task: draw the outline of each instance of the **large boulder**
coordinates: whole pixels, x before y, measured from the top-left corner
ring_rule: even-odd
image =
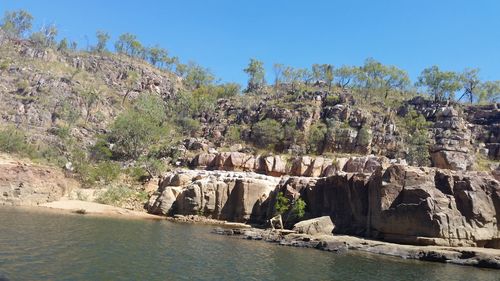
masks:
[[[331,235],[335,227],[330,217],[328,216],[323,216],[321,217],[315,218],[298,222],[295,225],[293,229],[299,233],[307,234],[312,236],[319,235]]]

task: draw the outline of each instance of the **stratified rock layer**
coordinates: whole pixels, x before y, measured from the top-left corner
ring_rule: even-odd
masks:
[[[300,198],[306,202],[306,214],[302,219],[330,216],[335,226],[334,233],[370,237],[393,242],[424,245],[476,246],[500,248],[500,234],[498,220],[500,213],[500,183],[487,173],[445,170],[434,168],[421,168],[395,164],[388,167],[376,166],[372,172],[363,172],[350,173],[338,171],[327,177],[306,177],[284,176],[279,178],[261,175],[251,172],[194,171],[177,171],[163,179],[157,192],[152,196],[148,205],[149,211],[156,214],[197,214],[213,218],[241,222],[264,223],[275,214],[274,206],[277,192],[282,192],[292,202]],[[285,213],[285,224],[290,226],[299,220]]]
[[[24,206],[37,205],[57,200],[69,193],[71,189],[79,187],[79,185],[76,181],[65,177],[64,173],[60,169],[52,167],[36,164],[26,161],[15,160],[5,155],[0,154],[0,205]]]

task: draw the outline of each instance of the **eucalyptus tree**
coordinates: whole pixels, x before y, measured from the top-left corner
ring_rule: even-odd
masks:
[[[252,91],[260,89],[265,86],[266,83],[265,78],[265,73],[264,64],[263,62],[253,58],[251,58],[249,63],[248,65],[244,70],[244,72],[248,74],[249,77],[247,89],[247,92],[252,92]]]
[[[441,71],[438,66],[433,66],[423,70],[418,78],[416,85],[417,86],[426,88],[429,94],[434,97],[434,101],[443,101],[447,97],[452,100],[456,91],[460,90],[462,86],[460,80],[460,75],[455,72],[451,71]]]
[[[9,12],[9,11],[5,12],[4,16],[1,23],[1,29],[9,35],[13,37],[21,38],[32,28],[33,17],[30,13],[25,10],[21,10],[13,11]]]
[[[458,100],[459,101],[464,97],[468,97],[471,104],[472,102],[473,104],[474,99],[478,99],[478,97],[480,89],[481,81],[479,77],[479,69],[475,68],[471,69],[467,67],[460,75],[460,80],[464,91],[462,95]]]

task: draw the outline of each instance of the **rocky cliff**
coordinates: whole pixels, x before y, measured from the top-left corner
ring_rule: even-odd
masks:
[[[71,190],[79,188],[78,182],[72,179],[66,177],[62,170],[56,167],[45,165],[37,164],[27,160],[16,159],[4,154],[0,154],[0,205],[15,206],[25,205],[29,206],[38,205],[57,200],[64,196],[69,194]]]
[[[266,223],[275,213],[274,207],[277,193],[282,191],[286,197],[292,200],[302,198],[306,204],[306,218],[330,216],[335,225],[334,233],[369,237],[394,242],[423,245],[474,246],[500,248],[500,229],[498,219],[500,215],[500,183],[486,173],[478,172],[459,172],[434,168],[420,168],[397,164],[392,164],[384,168],[380,166],[376,167],[373,172],[366,172],[361,168],[357,171],[347,172],[337,171],[327,177],[307,177],[285,176],[279,178],[248,172],[197,171],[184,170],[173,173],[161,180],[158,191],[149,199],[148,209],[151,213],[162,214],[202,215],[213,218],[241,222]],[[298,220],[290,217],[289,226]]]

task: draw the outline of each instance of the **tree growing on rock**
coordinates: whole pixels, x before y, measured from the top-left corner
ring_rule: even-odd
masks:
[[[474,99],[478,99],[480,88],[481,81],[479,77],[479,69],[475,68],[474,69],[470,69],[468,68],[463,71],[459,78],[461,83],[461,87],[464,91],[463,95],[457,100],[459,101],[464,97],[468,97],[470,103],[473,103]]]
[[[385,94],[385,98],[387,98],[391,90],[398,90],[403,91],[410,83],[409,76],[405,71],[393,66],[386,66],[372,58],[368,58],[357,74],[357,79],[361,86],[365,91],[365,99],[367,99],[370,91],[377,90],[381,90]]]
[[[417,86],[426,88],[430,95],[433,96],[435,101],[443,101],[447,98],[453,100],[456,91],[457,91],[461,88],[460,77],[457,73],[450,71],[441,71],[438,66],[433,66],[423,70],[418,78]]]
[[[33,16],[28,12],[24,10],[16,10],[18,11],[6,12],[2,20],[1,25],[1,29],[9,35],[9,36],[13,37],[22,38],[30,30],[32,26]]]
[[[255,59],[251,58],[248,66],[244,70],[244,72],[248,74],[249,78],[246,92],[251,92],[262,89],[265,85],[266,84],[265,77],[265,73],[264,66],[263,62]]]

